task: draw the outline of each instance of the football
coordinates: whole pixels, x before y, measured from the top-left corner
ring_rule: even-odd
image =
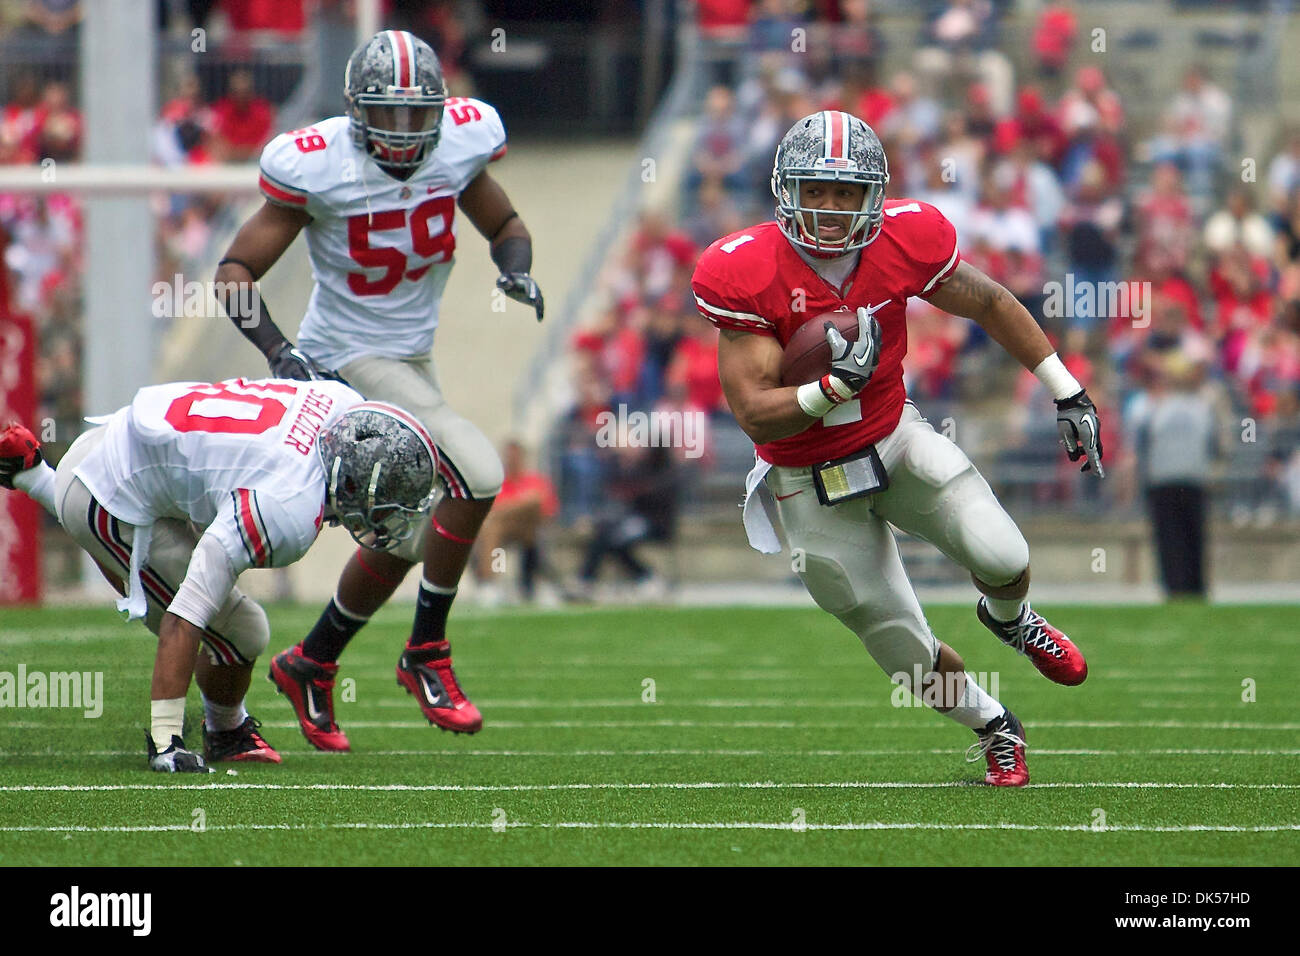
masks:
[[[858,334],[858,323],[856,313],[845,307],[837,310],[821,314],[804,322],[795,332],[785,347],[780,368],[781,385],[786,386],[798,386],[817,380],[829,371],[831,358],[829,345],[825,335],[825,322],[832,321],[845,339],[851,342],[856,341]]]

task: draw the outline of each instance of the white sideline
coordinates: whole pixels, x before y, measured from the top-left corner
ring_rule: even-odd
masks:
[[[465,784],[351,784],[337,783],[291,784],[247,783],[64,785],[2,785],[0,792],[85,792],[132,791],[221,790],[408,792],[528,792],[618,790],[682,790],[885,789],[945,789],[983,786],[978,782],[971,780],[932,782],[892,781],[791,782],[763,781],[702,781],[625,783],[619,782],[481,785]],[[1020,789],[1150,789],[1297,790],[1300,784],[1128,782],[1067,782],[1031,783]]]
[[[603,829],[724,830],[819,831],[929,830],[946,831],[1034,831],[1100,833],[1123,832],[1177,833],[1200,832],[1279,832],[1300,830],[1300,824],[1244,826],[1231,825],[1119,825],[1093,828],[1090,824],[1058,825],[1035,825],[1010,823],[950,824],[915,822],[812,823],[749,821],[691,822],[687,821],[609,822],[574,821],[545,822],[506,821],[496,824],[480,821],[430,821],[389,823],[370,822],[307,824],[210,824],[204,831],[410,830],[421,829]],[[133,826],[0,826],[0,832],[98,833],[189,832],[193,828],[188,824]]]

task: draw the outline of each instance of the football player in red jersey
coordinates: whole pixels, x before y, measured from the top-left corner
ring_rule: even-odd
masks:
[[[932,634],[902,564],[890,524],[931,543],[970,572],[980,594],[978,620],[1055,682],[1074,686],[1086,679],[1087,664],[1076,646],[1028,605],[1029,555],[1024,538],[960,447],[933,429],[904,394],[902,363],[907,347],[905,304],[911,295],[978,322],[1001,346],[1039,377],[1056,398],[1058,425],[1069,456],[1101,477],[1101,444],[1096,410],[1080,384],[1066,370],[1035,321],[1007,290],[961,259],[952,225],[932,205],[910,200],[884,200],[888,169],[881,143],[864,121],[841,111],[822,111],[798,120],[778,146],[772,180],[778,218],[713,242],[698,261],[692,284],[698,308],[720,330],[719,375],[732,411],[756,446],[756,466],[748,477],[744,524],[753,547],[771,554],[780,544],[753,492],[764,481],[772,494],[803,583],[816,602],[854,631],[883,670],[934,707],[978,734],[967,759],[987,758],[986,783],[1007,786],[1026,784],[1025,733],[1019,719],[965,675],[962,657]],[[826,322],[831,368],[819,381],[786,387],[780,377],[784,346],[808,318],[845,307],[857,314],[860,335],[852,343]]]

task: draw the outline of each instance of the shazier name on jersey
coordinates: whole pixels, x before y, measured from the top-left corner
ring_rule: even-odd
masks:
[[[259,183],[267,201],[306,212],[314,219],[305,229],[315,284],[298,337],[298,346],[326,367],[338,368],[363,355],[411,356],[428,354],[432,347],[441,297],[452,265],[456,241],[455,207],[458,196],[488,164],[506,154],[506,133],[497,112],[490,105],[472,98],[449,98],[442,117],[440,144],[406,181],[393,178],[352,141],[348,117],[339,116],[277,136],[262,151]]]
[[[882,353],[877,371],[858,397],[836,408],[800,434],[756,446],[759,457],[772,464],[793,467],[813,465],[853,453],[889,435],[897,426],[905,400],[902,361],[907,349],[906,303],[909,296],[929,297],[956,269],[960,260],[954,227],[933,205],[905,199],[886,201],[879,236],[861,251],[859,262],[840,291],[820,276],[797,252],[774,221],[717,239],[701,256],[691,281],[698,310],[718,327],[772,337],[784,348],[798,327],[811,318],[842,307],[869,309],[882,326]]]

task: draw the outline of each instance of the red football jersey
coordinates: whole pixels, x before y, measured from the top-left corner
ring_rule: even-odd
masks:
[[[960,261],[954,226],[933,206],[923,202],[903,199],[885,201],[883,223],[877,238],[861,251],[857,267],[847,280],[842,294],[806,264],[773,220],[719,239],[701,255],[691,284],[699,311],[718,327],[774,337],[784,348],[800,325],[816,316],[843,307],[869,307],[882,328],[882,353],[878,368],[866,389],[798,435],[756,446],[760,458],[780,466],[808,466],[846,456],[889,435],[898,424],[905,398],[902,361],[907,349],[906,302],[910,296],[929,297],[954,272]]]

